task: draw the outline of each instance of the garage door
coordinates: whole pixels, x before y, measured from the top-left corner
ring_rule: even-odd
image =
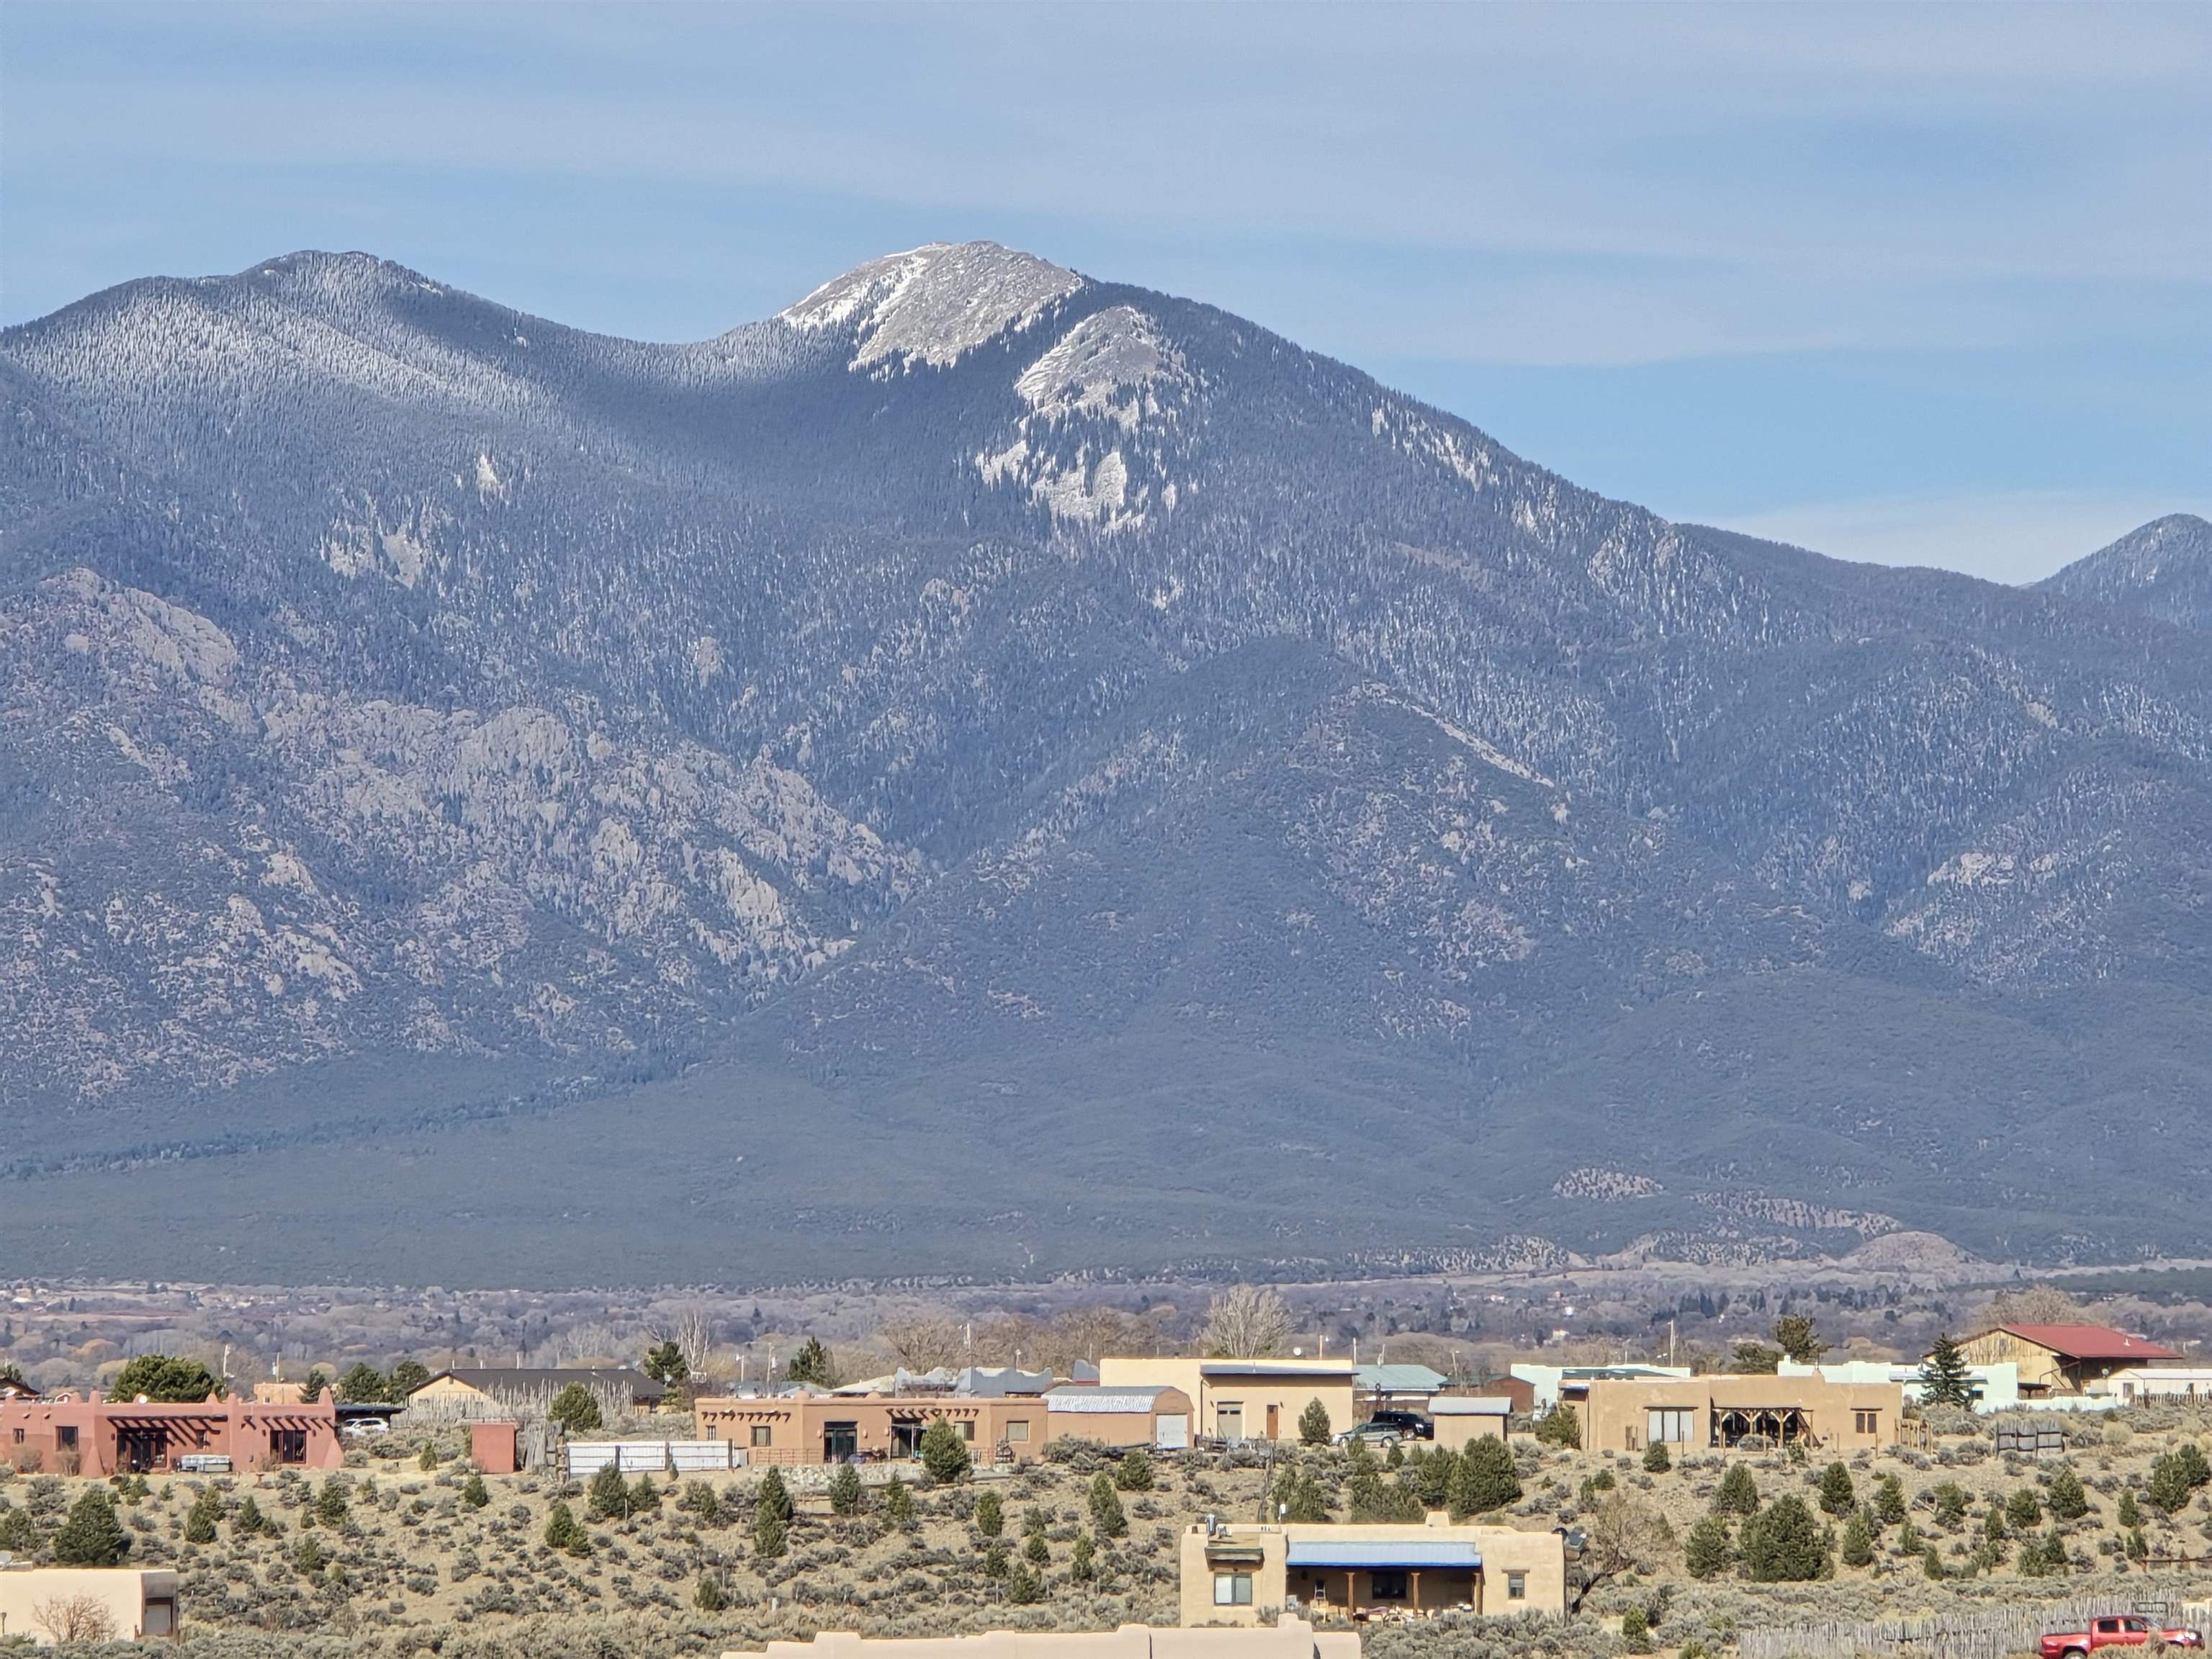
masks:
[[[1156,1444],[1162,1449],[1187,1449],[1189,1444],[1189,1420],[1187,1414],[1160,1414],[1156,1420]]]

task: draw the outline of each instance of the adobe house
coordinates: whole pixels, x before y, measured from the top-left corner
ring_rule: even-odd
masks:
[[[1588,1450],[1640,1451],[1656,1443],[1689,1450],[1731,1449],[1749,1443],[1835,1451],[1872,1449],[1894,1443],[1903,1419],[1904,1389],[1897,1383],[1833,1383],[1820,1377],[1722,1374],[1679,1378],[1601,1378],[1562,1383],[1560,1407],[1578,1412],[1583,1447]]]
[[[1047,1410],[1046,1442],[1066,1438],[1093,1441],[1109,1449],[1151,1448],[1177,1450],[1189,1446],[1193,1402],[1181,1389],[1162,1385],[1108,1387],[1102,1385],[1065,1384],[1053,1389],[1042,1396]]]
[[[921,1438],[933,1421],[946,1420],[969,1446],[971,1457],[984,1462],[1022,1462],[1041,1451],[1048,1433],[1048,1408],[1043,1396],[863,1395],[793,1394],[763,1396],[704,1397],[694,1402],[696,1437],[733,1443],[740,1462],[752,1465],[836,1463],[855,1459],[909,1461],[919,1458]]]
[[[1481,1613],[1565,1613],[1566,1606],[1565,1539],[1559,1532],[1451,1523],[1440,1511],[1422,1523],[1382,1525],[1197,1523],[1186,1529],[1181,1545],[1181,1620],[1185,1625],[1254,1626],[1283,1610],[1353,1619],[1382,1610],[1417,1615],[1458,1611]]]
[[[2185,1364],[2184,1356],[2144,1338],[2102,1326],[2081,1324],[2021,1324],[1998,1327],[1959,1343],[1961,1357],[1971,1365],[1990,1365],[2008,1362],[2017,1364],[2020,1392],[2024,1401],[2058,1395],[2075,1395],[2124,1369]]]
[[[1360,1637],[1352,1632],[1316,1632],[1305,1622],[1286,1614],[1271,1626],[1227,1629],[1158,1628],[1126,1624],[1112,1632],[1024,1630],[1001,1630],[970,1635],[908,1638],[868,1638],[852,1632],[820,1632],[810,1642],[770,1641],[763,1652],[726,1651],[721,1659],[1360,1659]]]
[[[175,1470],[185,1458],[228,1458],[233,1471],[247,1472],[283,1467],[337,1468],[344,1462],[334,1404],[328,1397],[310,1404],[281,1405],[237,1400],[182,1403],[108,1401],[96,1392],[82,1399],[69,1395],[0,1401],[0,1458],[20,1470],[94,1476]]]
[[[1503,1396],[1437,1396],[1430,1407],[1435,1446],[1459,1449],[1477,1438],[1492,1437],[1504,1441],[1510,1438],[1510,1425],[1514,1408],[1511,1399]]]
[[[1357,1367],[1348,1360],[1158,1357],[1105,1357],[1098,1362],[1100,1387],[1158,1386],[1178,1389],[1194,1403],[1195,1433],[1229,1442],[1297,1440],[1299,1420],[1310,1404],[1318,1400],[1328,1414],[1333,1432],[1341,1432],[1360,1420],[1357,1401]]]
[[[28,1637],[33,1646],[54,1646],[72,1627],[82,1640],[103,1622],[112,1640],[173,1637],[179,1630],[178,1576],[173,1570],[122,1568],[32,1568],[0,1567],[0,1641]]]

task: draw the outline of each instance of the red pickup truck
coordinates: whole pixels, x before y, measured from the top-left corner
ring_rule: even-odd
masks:
[[[2183,1627],[2161,1629],[2144,1616],[2115,1615],[2093,1619],[2087,1631],[2044,1635],[2039,1643],[2041,1659],[2084,1659],[2097,1650],[2117,1645],[2144,1646],[2156,1635],[2170,1646],[2202,1650],[2204,1638],[2197,1629]]]

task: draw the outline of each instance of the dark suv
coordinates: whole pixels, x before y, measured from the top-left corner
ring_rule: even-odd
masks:
[[[1369,1419],[1349,1431],[1344,1437],[1377,1442],[1414,1439],[1427,1440],[1434,1438],[1433,1421],[1419,1413],[1400,1409],[1384,1409],[1375,1412]]]

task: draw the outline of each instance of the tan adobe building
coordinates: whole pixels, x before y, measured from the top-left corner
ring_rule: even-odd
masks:
[[[1181,1620],[1186,1625],[1255,1625],[1285,1609],[1354,1619],[1387,1609],[1413,1614],[1459,1611],[1487,1613],[1565,1613],[1565,1540],[1560,1533],[1452,1523],[1439,1511],[1423,1523],[1384,1525],[1198,1523],[1185,1530],[1181,1548]]]
[[[1971,1365],[1984,1366],[2009,1362],[2017,1364],[2020,1393],[2024,1399],[2080,1394],[2118,1371],[2133,1368],[2177,1366],[2186,1364],[2182,1355],[2144,1338],[2101,1326],[2070,1324],[2021,1324],[1998,1327],[1959,1343],[1960,1356]]]
[[[82,1640],[104,1629],[109,1639],[128,1640],[174,1636],[179,1629],[178,1576],[173,1571],[123,1568],[26,1568],[0,1567],[0,1640],[27,1637],[34,1646],[55,1646],[70,1629]]]
[[[1112,1632],[998,1631],[973,1635],[915,1638],[869,1638],[849,1632],[820,1632],[811,1642],[771,1641],[763,1653],[727,1652],[722,1659],[1360,1659],[1360,1637],[1352,1632],[1317,1633],[1304,1621],[1285,1615],[1272,1626],[1233,1629],[1185,1629],[1126,1625]]]
[[[1559,1404],[1579,1413],[1582,1445],[1590,1450],[1639,1451],[1656,1443],[1688,1450],[1730,1449],[1747,1442],[1835,1451],[1875,1449],[1895,1443],[1903,1418],[1904,1389],[1895,1383],[1841,1383],[1814,1377],[1750,1374],[1635,1379],[1600,1379],[1563,1386]]]
[[[1342,1432],[1358,1422],[1356,1368],[1349,1360],[1158,1357],[1107,1357],[1099,1360],[1099,1387],[1158,1386],[1178,1389],[1193,1403],[1194,1434],[1230,1442],[1297,1440],[1299,1419],[1310,1403],[1318,1400],[1328,1414],[1332,1432]]]
[[[905,1461],[919,1458],[921,1437],[933,1421],[945,1419],[969,1446],[971,1457],[981,1462],[1020,1462],[1039,1454],[1048,1434],[1048,1407],[1043,1396],[877,1395],[793,1395],[701,1398],[693,1407],[696,1438],[732,1442],[740,1463],[790,1465],[843,1462],[855,1459]]]
[[[1048,1413],[1046,1440],[1079,1439],[1093,1441],[1109,1449],[1146,1448],[1179,1450],[1190,1445],[1193,1403],[1182,1389],[1158,1385],[1109,1388],[1103,1385],[1067,1384],[1054,1388],[1042,1396]]]
[[[1490,1437],[1503,1440],[1510,1439],[1510,1425],[1514,1408],[1511,1400],[1504,1396],[1458,1396],[1437,1395],[1429,1404],[1435,1446],[1458,1449],[1477,1438]]]

